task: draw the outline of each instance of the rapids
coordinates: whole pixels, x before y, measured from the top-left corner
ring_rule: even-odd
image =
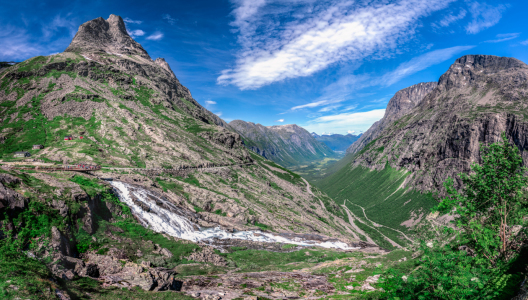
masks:
[[[120,200],[126,204],[145,227],[149,228],[157,232],[162,232],[168,235],[196,242],[212,242],[216,239],[236,239],[260,242],[291,244],[303,246],[318,246],[326,248],[334,248],[346,250],[357,249],[349,246],[346,243],[338,241],[317,241],[305,240],[298,238],[291,239],[270,233],[258,231],[245,231],[229,232],[219,227],[211,228],[201,228],[187,219],[184,215],[184,211],[170,202],[161,198],[147,190],[121,182],[117,181],[110,181],[118,195]],[[132,200],[135,198],[136,202]]]

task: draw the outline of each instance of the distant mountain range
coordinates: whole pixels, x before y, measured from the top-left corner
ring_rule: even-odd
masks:
[[[303,128],[294,124],[275,126],[265,126],[240,120],[234,120],[229,123],[230,127],[242,136],[245,146],[266,158],[286,167],[297,166],[315,161],[327,157],[336,157],[336,154],[325,144],[319,141]]]
[[[317,140],[327,145],[331,150],[339,152],[343,152],[362,136],[362,134],[357,135],[349,134],[345,135],[337,134],[328,134],[318,135],[317,133],[313,132],[310,134]]]

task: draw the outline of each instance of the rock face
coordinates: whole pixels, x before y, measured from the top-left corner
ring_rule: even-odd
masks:
[[[324,144],[319,142],[306,130],[294,124],[277,126],[266,126],[240,120],[233,120],[228,125],[243,137],[246,147],[270,160],[274,161],[284,166],[293,166],[305,163],[326,157],[332,157],[335,155],[331,149]]]
[[[128,35],[124,21],[121,17],[112,14],[106,21],[102,17],[86,22],[79,27],[78,31],[73,40],[65,52],[81,52],[85,53],[92,52],[105,52],[113,54],[129,55],[134,54],[150,60],[150,57],[140,44],[135,41]]]
[[[343,135],[339,134],[323,135],[318,135],[312,132],[312,136],[317,140],[327,145],[331,150],[336,151],[345,151],[356,141],[361,138],[362,134],[357,135],[351,134]]]
[[[437,82],[429,82],[427,83],[420,83],[398,91],[391,99],[388,104],[384,117],[375,123],[356,141],[346,150],[347,154],[353,154],[358,152],[362,149],[369,143],[377,138],[382,131],[392,123],[408,113],[422,101],[426,95],[432,91],[437,86]]]
[[[458,178],[457,174],[461,172],[469,172],[471,163],[480,161],[480,144],[490,144],[500,140],[500,135],[504,132],[510,141],[520,149],[524,162],[528,167],[528,123],[526,111],[528,107],[528,66],[521,61],[511,58],[482,55],[468,55],[458,59],[440,79],[437,86],[413,109],[404,116],[381,131],[373,145],[355,159],[352,165],[361,165],[382,170],[387,161],[394,167],[407,169],[412,174],[406,184],[420,191],[430,191],[441,190],[443,182],[449,177]]]

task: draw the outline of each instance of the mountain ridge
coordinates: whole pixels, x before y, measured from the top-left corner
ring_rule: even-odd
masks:
[[[437,82],[430,82],[426,83],[420,83],[398,91],[390,100],[388,104],[383,118],[375,123],[356,141],[347,148],[346,153],[351,154],[357,153],[373,140],[376,139],[381,132],[394,121],[400,118],[411,110],[423,100],[423,98],[437,86]]]
[[[268,126],[240,120],[234,120],[229,123],[229,126],[243,137],[246,147],[259,154],[284,166],[295,166],[306,163],[326,157],[333,157],[334,153],[329,147],[313,138],[311,134],[303,128],[295,124]]]

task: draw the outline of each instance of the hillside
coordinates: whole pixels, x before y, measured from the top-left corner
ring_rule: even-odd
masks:
[[[364,214],[374,222],[405,232],[427,216],[430,208],[437,203],[431,193],[442,189],[443,182],[449,177],[458,179],[457,174],[469,171],[470,164],[480,160],[479,145],[498,141],[502,131],[520,149],[526,165],[526,139],[527,135],[526,110],[528,66],[522,62],[512,58],[478,55],[468,55],[458,59],[440,79],[437,85],[413,108],[400,116],[392,117],[370,142],[361,151],[347,155],[338,165],[342,168],[334,168],[334,173],[317,184],[341,205],[347,199],[346,206],[357,215]],[[399,236],[395,233],[387,236]]]
[[[277,126],[265,126],[239,120],[234,120],[229,123],[230,127],[242,136],[246,147],[268,159],[286,167],[298,166],[326,158],[332,158],[336,156],[334,152],[326,145],[317,141],[308,131],[294,124]]]
[[[378,137],[385,128],[389,127],[391,123],[400,118],[408,113],[422,101],[425,96],[437,86],[437,82],[431,82],[427,83],[420,83],[398,91],[390,100],[387,106],[384,117],[380,120],[376,122],[352,144],[346,149],[346,154],[354,154],[360,151],[369,143]]]
[[[66,292],[79,299],[128,298],[136,291],[138,299],[149,298],[147,291],[183,290],[190,296],[204,298],[226,292],[221,285],[206,288],[188,275],[225,274],[228,281],[233,272],[294,270],[284,266],[284,260],[310,268],[321,262],[361,255],[348,252],[363,249],[383,253],[362,230],[353,223],[346,210],[298,175],[246,149],[239,134],[234,132],[225,122],[198,104],[162,58],[152,60],[144,48],[127,34],[122,17],[112,15],[106,20],[100,18],[84,23],[65,52],[49,56],[39,56],[7,68],[0,73],[0,152],[2,156],[0,175],[0,276],[2,287],[9,297],[48,293],[50,299]],[[331,155],[331,150],[316,141],[311,150],[294,126],[269,129],[280,138],[290,133],[296,147],[305,147],[314,155]],[[343,284],[328,283],[326,275],[307,277],[320,283],[296,290],[295,295],[312,295],[322,288],[332,293],[346,290]],[[271,292],[289,290],[280,286],[262,291],[255,288],[262,286],[247,283],[251,290],[233,287],[235,298],[258,292],[267,297]],[[364,281],[374,270],[374,262],[361,270]],[[32,156],[19,158],[13,155],[15,151],[26,151]],[[94,167],[75,174],[71,168]],[[174,299],[189,299],[185,295],[177,293]]]
[[[332,151],[339,152],[344,152],[356,141],[362,136],[362,134],[356,135],[351,134],[343,135],[339,134],[319,135],[312,133],[312,135],[316,140],[321,142],[327,145]]]

